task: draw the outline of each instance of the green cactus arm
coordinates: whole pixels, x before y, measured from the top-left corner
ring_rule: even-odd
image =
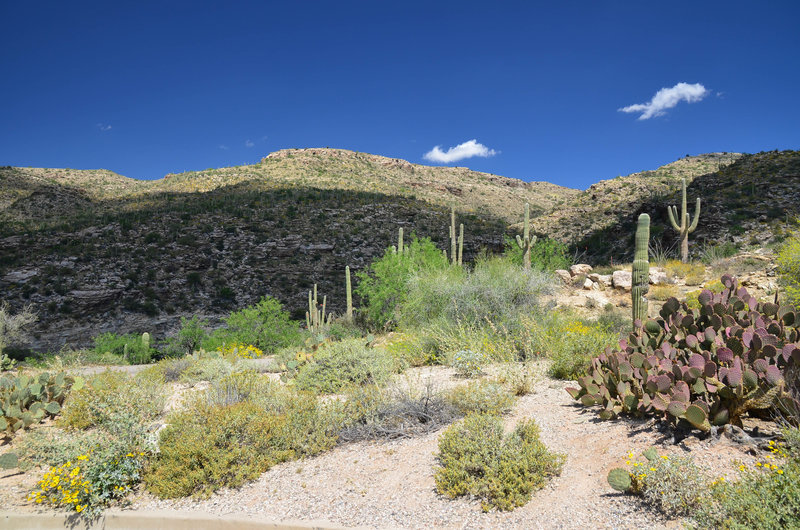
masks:
[[[677,231],[682,231],[682,227],[678,225],[676,221],[677,215],[677,207],[673,205],[668,206],[668,215],[671,226]]]
[[[398,240],[397,251],[401,253],[403,252],[404,246],[404,234],[403,229],[401,226],[398,230]]]
[[[523,237],[527,242],[530,238],[530,225],[529,221],[530,217],[530,206],[528,202],[526,202],[524,212],[524,220]]]
[[[524,243],[522,238],[517,233],[516,237],[516,241],[519,247],[519,248],[524,249],[525,247],[525,243]]]
[[[689,233],[693,232],[696,228],[698,224],[701,204],[701,199],[698,197],[696,200],[696,206],[693,219],[688,229]]]

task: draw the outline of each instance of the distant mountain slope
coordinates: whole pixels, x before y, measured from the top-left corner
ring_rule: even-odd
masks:
[[[396,240],[397,228],[432,238],[443,249],[447,244],[450,204],[455,204],[466,231],[465,252],[469,260],[483,247],[499,251],[509,223],[520,221],[525,200],[534,207],[536,232],[566,241],[592,262],[629,259],[634,220],[642,210],[651,213],[653,237],[669,244],[675,238],[666,221],[666,206],[678,201],[679,176],[688,176],[690,199],[700,195],[704,201],[698,231],[690,237],[695,250],[698,242],[780,238],[788,219],[800,213],[800,152],[692,156],[654,170],[600,182],[583,192],[546,183],[532,183],[456,168],[427,167],[378,156],[333,149],[280,150],[254,165],[184,173],[149,182],[125,178],[112,172],[0,167],[0,291],[15,309],[32,302],[41,315],[30,347],[57,350],[65,343],[86,346],[98,332],[152,332],[158,337],[175,330],[182,316],[201,315],[215,322],[232,310],[253,303],[266,294],[279,298],[299,319],[305,310],[307,289],[316,283],[335,311],[344,310],[344,266],[361,270]]]

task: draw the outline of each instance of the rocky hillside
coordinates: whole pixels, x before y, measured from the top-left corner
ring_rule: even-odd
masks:
[[[32,302],[41,317],[28,346],[37,350],[57,350],[65,344],[87,346],[98,332],[152,332],[158,337],[176,330],[181,317],[199,314],[215,322],[235,309],[256,302],[263,294],[277,297],[300,319],[305,309],[307,290],[316,282],[335,312],[344,309],[344,266],[361,270],[395,241],[398,227],[430,238],[446,248],[450,204],[455,204],[466,231],[465,251],[468,260],[482,248],[499,251],[508,225],[521,220],[523,202],[531,202],[536,232],[570,243],[591,264],[629,259],[634,220],[642,210],[651,213],[653,238],[668,246],[676,239],[666,220],[666,206],[677,202],[681,176],[691,180],[688,195],[704,199],[699,228],[691,238],[695,252],[700,241],[731,241],[743,246],[779,240],[800,207],[800,153],[718,154],[688,157],[655,170],[599,182],[583,192],[546,183],[529,183],[461,168],[428,167],[379,156],[334,149],[294,149],[272,153],[258,164],[170,175],[157,181],[137,181],[110,172],[2,167],[0,175],[0,293],[15,309]]]
[[[299,319],[304,314],[307,290],[316,282],[335,312],[344,310],[344,266],[360,270],[396,241],[398,227],[431,238],[446,248],[450,204],[455,204],[460,222],[465,224],[465,254],[469,259],[483,247],[499,251],[507,223],[521,219],[524,201],[549,209],[554,201],[578,192],[547,183],[532,183],[456,168],[438,168],[414,165],[404,161],[342,150],[308,149],[278,151],[255,165],[172,175],[153,182],[135,181],[110,172],[0,167],[0,290],[14,308],[33,302],[41,317],[30,345],[33,349],[59,349],[63,344],[88,345],[99,332],[153,332],[158,336],[174,330],[183,316],[202,314],[214,322],[232,310],[255,302],[266,293],[280,299]]]

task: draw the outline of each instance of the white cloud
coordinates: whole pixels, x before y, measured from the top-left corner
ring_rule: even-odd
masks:
[[[221,144],[217,146],[219,147],[218,148],[222,150],[229,150],[229,147],[225,145]]]
[[[97,128],[102,131],[107,131],[112,129],[112,126],[108,124],[98,123],[97,124]]]
[[[245,142],[245,146],[249,148],[253,147],[255,144],[254,142],[249,139],[248,138]]]
[[[446,164],[464,159],[478,156],[481,157],[488,157],[496,155],[497,151],[490,149],[482,144],[478,143],[476,139],[472,139],[449,149],[445,152],[438,145],[428,152],[423,155],[423,158],[432,162]]]
[[[660,116],[665,114],[665,110],[675,107],[681,101],[685,101],[689,103],[697,102],[703,99],[710,92],[701,83],[691,84],[681,82],[670,88],[663,88],[658,91],[648,103],[636,104],[618,109],[619,112],[634,113],[642,112],[638,120],[645,120],[654,117]]]

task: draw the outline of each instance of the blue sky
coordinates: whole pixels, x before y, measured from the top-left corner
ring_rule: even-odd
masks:
[[[800,29],[800,2],[560,2],[353,2],[43,2],[3,1],[0,5],[0,165],[109,169],[133,178],[160,178],[166,173],[252,163],[274,150],[295,147],[338,147],[426,163],[425,154],[440,146],[430,158],[501,175],[583,188],[600,179],[656,167],[692,153],[800,149]],[[649,102],[664,88],[655,105],[627,113],[619,109]],[[453,160],[458,153],[487,155]],[[447,150],[474,140],[450,155]]]

